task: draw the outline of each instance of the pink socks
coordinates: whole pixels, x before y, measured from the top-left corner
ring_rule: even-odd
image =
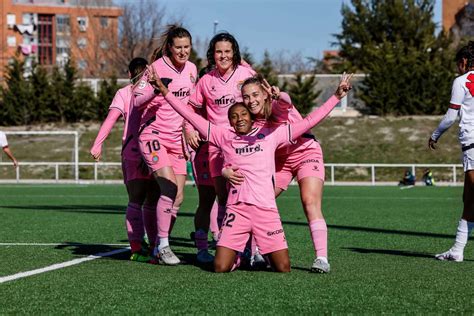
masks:
[[[142,213],[141,206],[138,204],[130,202],[127,207],[126,212],[126,223],[127,233],[131,248],[132,254],[141,250],[141,243],[144,235],[144,231]]]
[[[327,227],[326,223],[324,219],[319,219],[317,220],[313,220],[309,222],[310,232],[311,230],[311,235],[315,251],[317,257],[326,257],[326,259],[328,255],[327,240]]]

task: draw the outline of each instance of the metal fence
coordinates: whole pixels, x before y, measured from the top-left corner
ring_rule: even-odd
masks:
[[[80,162],[77,164],[78,170],[77,177],[75,173],[67,173],[70,177],[61,177],[61,168],[67,168],[76,170],[76,164],[68,162],[20,162],[18,167],[14,172],[15,176],[9,179],[0,179],[0,183],[91,183],[95,184],[118,183],[122,182],[120,170],[121,163],[117,162],[110,162],[106,163],[102,162],[97,163],[93,162]],[[398,181],[391,181],[377,180],[377,170],[385,168],[399,168],[410,169],[413,174],[416,174],[417,170],[423,168],[446,168],[450,174],[450,180],[436,183],[439,185],[445,185],[458,186],[463,184],[458,178],[458,173],[463,171],[461,164],[367,164],[345,163],[327,163],[325,166],[327,171],[326,180],[326,185],[369,185],[373,186],[380,185],[394,185]],[[347,181],[340,179],[336,176],[338,169],[350,169],[365,168],[369,170],[367,178],[354,181]],[[55,175],[47,179],[37,178],[26,178],[22,177],[22,169],[26,167],[34,167],[53,168]],[[108,177],[100,176],[108,168],[112,168],[116,169],[114,173],[109,173]],[[86,175],[82,175],[80,170],[84,168],[91,168],[93,172]],[[7,167],[12,168],[12,163],[0,163],[0,167]],[[187,182],[192,185],[192,180]]]

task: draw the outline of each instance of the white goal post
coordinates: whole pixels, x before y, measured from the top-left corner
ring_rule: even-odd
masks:
[[[73,135],[74,137],[73,157],[74,175],[74,179],[77,184],[79,181],[79,133],[76,131],[5,131],[4,133],[7,135],[18,135],[22,136],[33,135]],[[19,166],[16,171],[17,180],[19,178],[20,166],[22,165],[22,161],[20,161]]]

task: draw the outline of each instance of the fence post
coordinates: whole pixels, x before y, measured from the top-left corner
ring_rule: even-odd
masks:
[[[371,175],[372,185],[375,186],[375,165],[371,165]]]
[[[331,165],[331,182],[333,186],[335,183],[334,169],[334,165]]]
[[[456,170],[456,166],[454,165],[452,166],[453,174],[453,184],[455,185],[457,182]]]
[[[97,181],[97,162],[95,162],[94,165],[94,182],[96,185]]]
[[[20,179],[20,165],[19,163],[16,169],[16,182],[19,183]]]
[[[59,166],[56,162],[55,167],[55,177],[56,183],[59,182]]]

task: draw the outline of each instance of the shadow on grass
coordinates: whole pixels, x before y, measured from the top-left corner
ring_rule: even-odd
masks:
[[[55,249],[62,250],[69,250],[72,254],[80,256],[100,255],[109,252],[126,248],[125,246],[116,246],[100,244],[90,244],[74,242],[64,242],[64,243],[55,247]],[[102,257],[106,259],[125,260],[129,260],[130,256],[130,251],[123,251],[125,252],[118,253],[110,256]]]
[[[397,235],[414,236],[436,238],[442,238],[453,239],[455,235],[449,234],[444,234],[424,232],[406,231],[401,230],[387,229],[367,227],[354,226],[336,225],[326,225],[330,229],[344,230],[374,233],[390,234]],[[305,222],[282,221],[284,225],[292,225],[303,226],[307,227],[309,225]]]
[[[344,247],[340,249],[343,249],[348,250],[359,253],[366,254],[375,254],[392,255],[409,257],[428,258],[432,259],[434,258],[434,254],[429,253],[417,252],[402,250],[379,249],[362,248],[354,247]]]
[[[6,205],[0,206],[0,208],[20,210],[29,211],[49,211],[68,212],[81,213],[114,214],[125,214],[127,208],[123,204],[119,205],[62,205],[61,206],[55,205],[32,205],[28,206]],[[186,212],[179,212],[177,217],[194,217],[194,213]]]

